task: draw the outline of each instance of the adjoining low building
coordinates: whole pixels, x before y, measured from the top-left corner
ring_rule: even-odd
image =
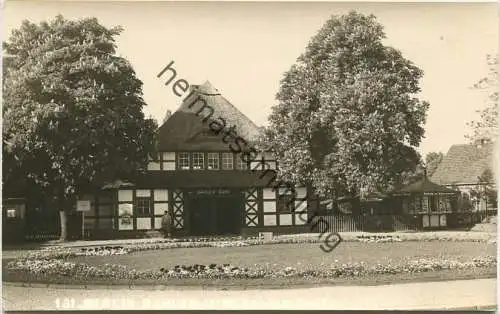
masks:
[[[420,220],[422,228],[443,228],[448,226],[448,217],[457,210],[457,197],[460,192],[437,184],[429,180],[426,173],[422,179],[392,193],[396,200],[400,202],[403,213],[413,215]]]
[[[480,211],[498,207],[495,199],[491,197],[487,197],[488,191],[496,191],[496,185],[494,181],[493,170],[493,160],[494,144],[487,140],[479,140],[472,144],[464,144],[452,145],[448,152],[441,162],[431,178],[432,181],[438,184],[458,190],[462,193],[462,198],[470,201],[471,206],[470,210]]]

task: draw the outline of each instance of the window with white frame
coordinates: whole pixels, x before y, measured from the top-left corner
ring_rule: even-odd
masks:
[[[192,153],[192,166],[193,170],[203,170],[204,168],[204,154],[199,152],[195,152],[197,153]]]
[[[219,153],[208,153],[207,156],[207,169],[210,170],[219,170]]]
[[[190,162],[189,153],[185,152],[182,152],[178,154],[178,161],[179,169],[184,170],[189,170],[190,168]]]
[[[142,216],[142,217],[146,216],[147,217],[151,215],[151,201],[150,197],[136,197],[135,201],[136,205],[136,215],[140,217]]]
[[[242,160],[242,155],[237,155],[236,158],[236,165],[238,170],[247,170],[248,168],[248,163],[246,161]]]
[[[234,168],[233,158],[233,154],[231,153],[222,153],[222,169],[225,170],[233,170]]]

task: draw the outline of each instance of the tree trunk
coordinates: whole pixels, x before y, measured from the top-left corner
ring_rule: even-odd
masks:
[[[68,237],[67,236],[67,219],[67,211],[64,209],[60,209],[59,211],[60,217],[61,231],[59,240],[63,242],[67,241]]]
[[[71,209],[70,205],[71,203],[68,198],[64,197],[64,194],[61,193],[59,197],[56,200],[56,206],[58,206],[60,218],[60,223],[61,231],[59,241],[64,242],[68,240],[68,214]]]

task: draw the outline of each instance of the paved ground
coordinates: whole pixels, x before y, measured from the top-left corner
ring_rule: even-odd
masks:
[[[42,287],[18,287],[7,284],[3,286],[3,310],[72,310],[85,309],[89,310],[124,309],[191,309],[195,310],[202,309],[252,309],[256,310],[271,309],[283,309],[306,310],[310,309],[379,310],[391,309],[404,310],[417,309],[421,310],[462,308],[469,309],[477,307],[490,309],[497,304],[496,295],[496,279],[479,279],[475,280],[400,284],[381,286],[338,286],[303,289],[269,290],[252,290],[230,291],[188,289],[176,290],[170,289],[162,290],[118,289],[61,289]]]

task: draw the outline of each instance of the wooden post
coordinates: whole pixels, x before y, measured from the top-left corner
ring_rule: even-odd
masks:
[[[86,212],[82,211],[82,240],[85,240],[84,225],[85,213]]]

